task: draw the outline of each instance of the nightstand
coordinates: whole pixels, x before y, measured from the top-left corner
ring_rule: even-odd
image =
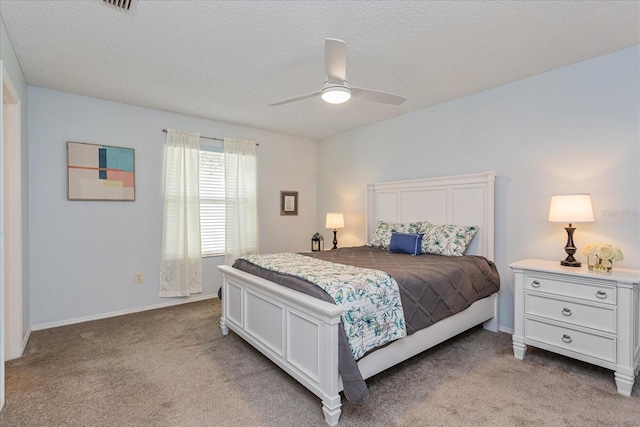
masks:
[[[589,271],[585,265],[579,268],[561,266],[558,261],[528,259],[509,264],[515,275],[513,352],[517,359],[524,360],[528,345],[557,353],[613,370],[618,392],[629,397],[640,366],[640,270],[625,269],[614,267],[612,273],[596,273]]]

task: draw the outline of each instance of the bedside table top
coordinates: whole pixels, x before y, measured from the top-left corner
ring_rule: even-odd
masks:
[[[640,283],[640,270],[619,268],[614,265],[612,272],[606,273],[589,271],[585,262],[581,267],[569,267],[560,265],[560,260],[556,261],[533,259],[525,259],[510,264],[509,266],[513,269],[531,270],[566,274],[591,278],[596,278],[606,280],[613,280],[626,283]]]

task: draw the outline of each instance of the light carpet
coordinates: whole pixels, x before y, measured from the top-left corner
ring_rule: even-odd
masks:
[[[325,426],[320,400],[233,333],[223,337],[219,328],[220,302],[216,299],[35,332],[31,335],[24,357],[6,363],[6,405],[0,416],[0,426],[176,426]],[[339,426],[624,426],[640,426],[640,393],[637,384],[631,397],[620,396],[616,391],[612,371],[532,348],[523,362],[513,358],[510,334],[489,332],[477,327],[368,380],[370,395],[364,404],[354,405],[344,400]]]

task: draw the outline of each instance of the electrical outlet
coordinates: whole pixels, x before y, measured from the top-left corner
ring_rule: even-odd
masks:
[[[143,273],[136,273],[135,276],[135,283],[137,283],[138,284],[143,282]]]

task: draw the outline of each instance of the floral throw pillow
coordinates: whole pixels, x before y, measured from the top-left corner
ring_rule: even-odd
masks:
[[[379,221],[374,232],[369,241],[369,246],[377,247],[383,249],[389,250],[392,232],[411,234],[418,234],[425,225],[430,223],[426,222],[394,223],[383,221]]]
[[[419,232],[424,233],[422,244],[422,253],[425,253],[448,256],[462,256],[467,247],[478,230],[477,226],[436,225],[435,225],[428,224]]]

